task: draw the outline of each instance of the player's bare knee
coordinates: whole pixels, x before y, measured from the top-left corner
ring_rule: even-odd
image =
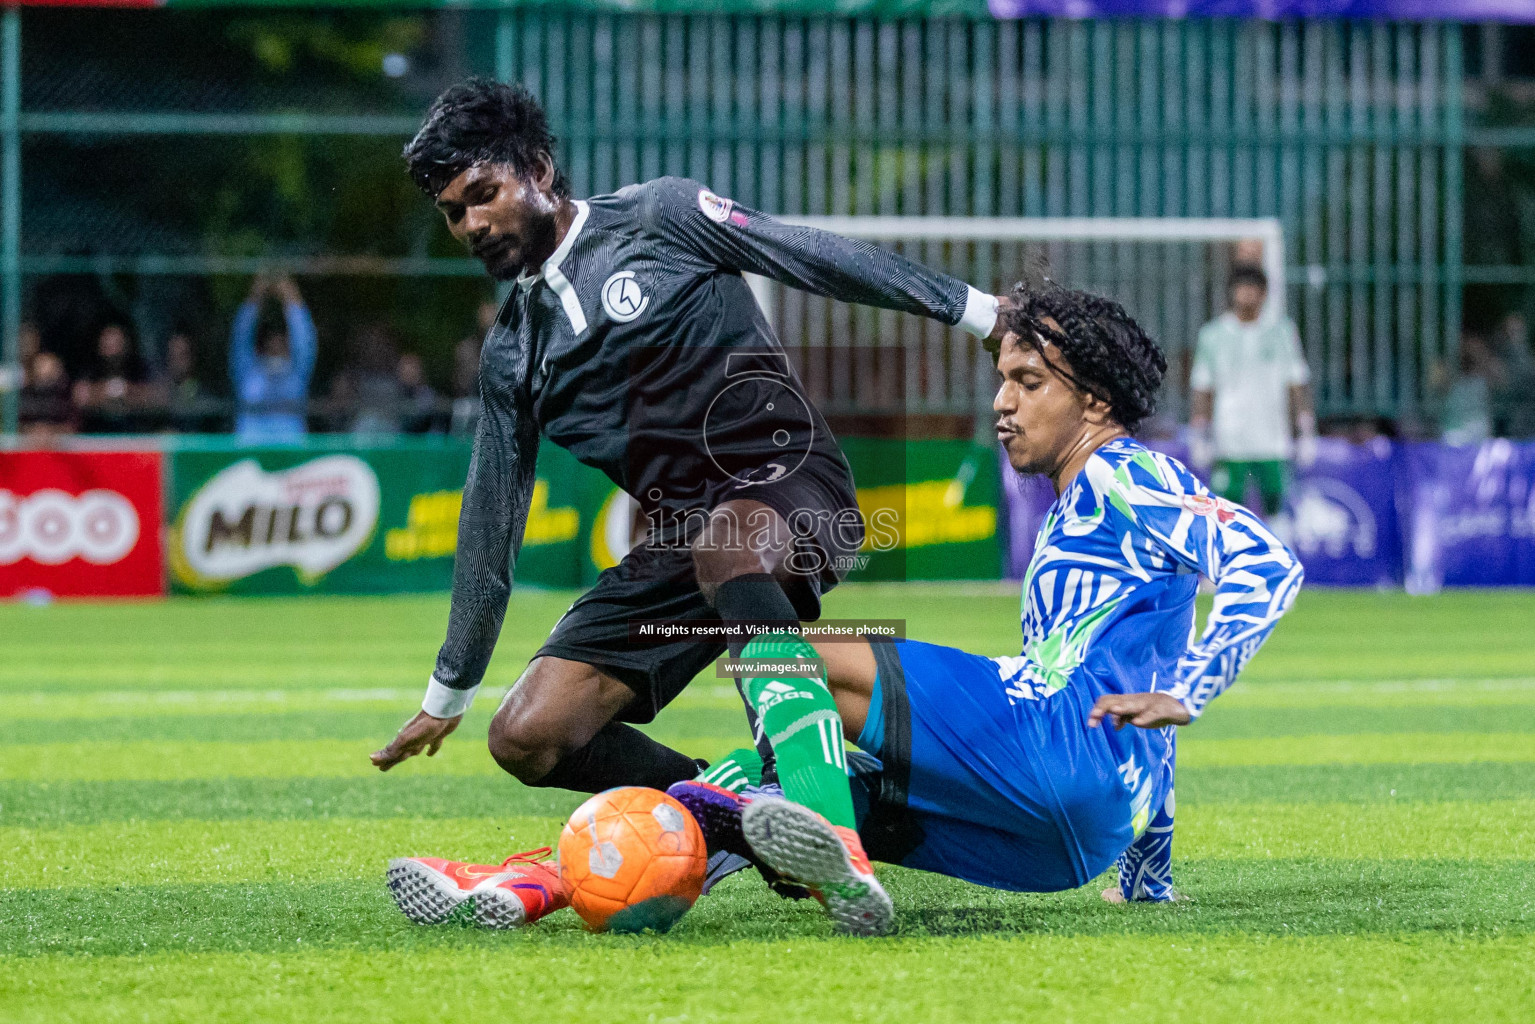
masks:
[[[492,720],[487,739],[490,753],[501,767],[527,785],[539,785],[564,758],[586,745],[595,734],[634,699],[633,691],[618,680],[584,663],[548,656],[535,658],[505,697]]]
[[[565,742],[558,718],[538,696],[541,689],[534,678],[543,668],[536,659],[505,697],[493,718],[488,732],[487,743],[491,755],[502,768],[525,783],[531,783],[543,777],[573,746]]]
[[[562,741],[559,733],[536,721],[533,715],[521,713],[504,705],[493,719],[488,733],[487,744],[493,759],[506,771],[526,784],[533,784],[546,775],[574,746]]]

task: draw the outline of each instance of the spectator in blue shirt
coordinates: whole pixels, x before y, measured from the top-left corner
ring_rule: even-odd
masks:
[[[231,333],[230,370],[238,405],[235,428],[239,441],[247,443],[280,442],[301,439],[307,432],[305,411],[317,350],[317,336],[313,321],[292,278],[284,275],[273,283],[258,275],[247,299],[237,310]],[[258,345],[257,332],[263,303],[268,293],[275,293],[283,307],[285,327],[275,326],[263,331]]]

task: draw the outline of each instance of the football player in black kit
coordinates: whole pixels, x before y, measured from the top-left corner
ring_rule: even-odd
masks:
[[[483,408],[463,496],[448,630],[420,710],[372,760],[383,771],[418,753],[434,754],[471,705],[500,631],[534,485],[540,434],[602,472],[636,500],[650,522],[649,536],[570,607],[504,700],[489,726],[489,750],[500,765],[527,785],[595,792],[618,785],[667,786],[696,775],[700,764],[625,723],[647,723],[728,646],[738,656],[749,635],[723,642],[632,637],[630,622],[795,623],[818,618],[821,594],[838,582],[864,537],[849,466],[819,412],[803,398],[788,360],[741,274],[750,272],[833,299],[920,314],[989,338],[998,328],[998,298],[865,242],[780,222],[682,178],[663,178],[577,201],[552,157],[555,142],[538,102],[521,87],[473,79],[442,93],[404,153],[410,174],[493,278],[515,283],[484,343],[478,376]],[[520,854],[499,867],[413,857],[392,862],[389,881],[402,909],[416,921],[440,920],[467,899],[481,923],[498,928],[520,925],[564,904],[556,873]]]

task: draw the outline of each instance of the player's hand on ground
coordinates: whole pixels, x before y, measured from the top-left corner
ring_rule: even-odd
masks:
[[[428,756],[435,756],[446,737],[454,731],[462,720],[462,716],[442,719],[433,717],[423,711],[418,713],[401,728],[394,739],[386,746],[370,755],[371,762],[382,771],[386,771],[402,761],[425,751]]]
[[[1097,699],[1089,715],[1088,722],[1089,727],[1098,727],[1106,717],[1116,730],[1128,724],[1147,729],[1159,728],[1171,725],[1187,725],[1191,720],[1190,714],[1181,702],[1167,694],[1154,692],[1150,693],[1105,694]]]

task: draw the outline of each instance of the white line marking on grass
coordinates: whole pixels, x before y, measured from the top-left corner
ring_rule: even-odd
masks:
[[[405,713],[420,704],[422,689],[390,688],[362,689],[333,688],[321,690],[306,689],[143,690],[124,690],[89,693],[72,692],[20,694],[7,703],[7,713],[14,718],[34,719],[111,717],[164,714],[233,714],[255,712],[282,712],[321,708],[327,705],[355,708],[359,705],[376,704]],[[504,693],[504,689],[488,687],[482,690],[480,704],[493,708]]]
[[[1270,692],[1285,689],[1303,690],[1307,691],[1319,689],[1335,692],[1357,691],[1380,692],[1448,692],[1459,690],[1503,691],[1510,690],[1535,690],[1535,677],[1445,677],[1441,678],[1415,679],[1407,678],[1372,680],[1284,680],[1267,681],[1257,680],[1246,683],[1244,690]]]
[[[1376,703],[1389,706],[1422,705],[1456,706],[1497,705],[1521,705],[1535,702],[1535,677],[1459,678],[1314,681],[1241,681],[1215,703],[1216,707],[1322,708],[1329,706]]]
[[[1470,732],[1437,733],[1405,732],[1278,736],[1231,739],[1202,739],[1190,736],[1179,743],[1178,767],[1314,766],[1319,765],[1517,763],[1535,762],[1535,732],[1484,733]]]

